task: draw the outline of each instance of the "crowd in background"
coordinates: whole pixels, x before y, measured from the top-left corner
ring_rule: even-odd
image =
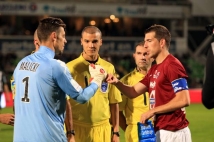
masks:
[[[188,54],[185,54],[181,56],[175,55],[180,61],[181,61],[185,68],[189,77],[188,81],[190,89],[191,88],[201,88],[202,86],[204,67],[192,59]],[[119,78],[123,76],[135,68],[135,64],[132,55],[124,55],[120,56],[116,55],[101,55],[101,57],[102,57],[110,62],[112,62],[115,67]],[[11,53],[4,55],[0,54],[0,66],[6,74],[8,79],[9,80],[19,60],[20,60],[15,53]],[[58,59],[59,59],[67,63],[69,61],[79,56],[80,55],[69,53],[63,53],[63,55],[56,55],[55,58]]]
[[[147,28],[152,24],[154,20],[146,20],[139,18],[129,18],[127,17],[119,18],[119,21],[117,22],[110,21],[108,24],[103,21],[107,18],[95,17],[90,17],[92,18],[86,17],[60,17],[66,24],[66,32],[67,36],[79,36],[83,28],[84,27],[88,25],[92,20],[96,22],[96,26],[101,30],[103,36],[136,36],[134,37],[144,36],[144,33],[139,31],[142,31]],[[34,32],[38,24],[39,19],[42,17],[38,16],[1,16],[0,19],[0,35],[33,35]],[[168,26],[169,25],[167,21],[161,21],[164,25]]]
[[[144,30],[150,26],[155,23],[164,25],[170,29],[170,22],[166,19],[149,19],[135,18],[123,17],[119,18],[119,22],[116,23],[112,21],[109,23],[102,22],[106,19],[105,18],[97,17],[60,17],[66,24],[66,36],[80,36],[83,28],[89,24],[91,20],[96,21],[96,25],[101,31],[103,37],[144,37]],[[43,16],[7,16],[1,15],[0,20],[0,37],[7,36],[19,36],[32,35],[37,27],[39,19]],[[199,64],[187,53],[179,56],[178,55],[174,55],[181,60],[186,69],[187,73],[189,76],[189,87],[193,88],[197,88],[202,86],[203,74],[204,65]],[[114,55],[108,55],[117,70],[118,74],[121,76],[131,71],[134,67],[134,62],[131,54],[129,55],[124,55],[120,56]],[[8,80],[12,74],[15,67],[19,60],[20,60],[16,54],[16,53],[1,54],[0,50],[0,66],[5,72],[8,76]],[[202,37],[206,37],[206,33],[204,29],[204,31],[190,31],[187,37],[191,37],[192,39],[196,39],[198,45],[203,41]],[[67,63],[69,61],[79,56],[75,54],[71,53],[64,53],[63,56],[56,57]],[[183,37],[183,33],[181,28],[181,31],[171,32],[173,37]],[[194,52],[196,50],[192,44],[188,40],[188,48]],[[182,26],[182,20],[176,19],[176,26]],[[203,20],[198,19],[196,23],[204,25]],[[190,22],[191,25],[191,19]]]

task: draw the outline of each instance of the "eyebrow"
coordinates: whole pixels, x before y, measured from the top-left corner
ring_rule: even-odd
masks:
[[[152,40],[154,38],[149,38],[144,41]]]
[[[92,40],[92,43],[94,43],[98,42],[97,38],[96,40]],[[84,40],[85,42],[89,42],[89,40],[85,39]]]

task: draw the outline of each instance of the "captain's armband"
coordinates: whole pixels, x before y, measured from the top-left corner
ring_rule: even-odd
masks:
[[[177,79],[173,81],[171,82],[173,83],[171,83],[174,90],[174,93],[176,93],[182,90],[187,90],[188,88],[187,80],[184,78],[181,78]]]

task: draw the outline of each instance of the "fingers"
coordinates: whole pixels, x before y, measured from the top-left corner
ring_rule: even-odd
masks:
[[[111,80],[111,74],[107,74],[106,81],[107,82]]]
[[[90,71],[91,75],[98,74],[102,73],[100,74],[105,74],[106,77],[107,74],[105,70],[102,66],[98,65],[90,64],[89,67],[89,73]]]
[[[92,78],[96,78],[100,75],[104,75],[103,80],[104,80],[109,83],[114,84],[118,82],[118,79],[114,76],[111,74],[107,74],[107,73],[103,68],[102,66],[98,65],[90,64],[89,66],[89,70],[91,77]]]
[[[95,69],[95,64],[90,64],[91,67]]]
[[[106,80],[106,82],[112,84],[116,84],[118,81],[118,79],[114,76],[112,74],[108,74]]]
[[[11,121],[7,124],[13,126],[14,126],[14,120],[13,122]]]
[[[107,76],[106,81],[110,81],[114,80],[114,76],[111,74],[107,74]]]
[[[105,72],[106,71],[102,68],[100,68],[100,72],[104,74]]]
[[[13,127],[14,123],[14,114],[12,114],[10,121],[10,125],[12,125]]]
[[[14,119],[15,115],[13,114],[5,113],[7,114],[1,114],[0,117],[0,121],[1,123],[13,126],[14,124]]]
[[[8,114],[9,116],[8,115],[9,121],[8,125],[14,126],[14,119],[15,115],[13,114]]]
[[[95,83],[100,87],[103,81],[106,79],[107,73],[103,68],[102,66],[98,65],[90,64],[89,67],[89,72],[91,76],[90,82],[93,83]]]
[[[148,119],[146,117],[143,113],[141,116],[141,118],[140,122],[144,124],[147,124]]]

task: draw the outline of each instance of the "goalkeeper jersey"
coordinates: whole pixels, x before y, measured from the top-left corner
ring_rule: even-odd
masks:
[[[73,119],[74,123],[76,123],[91,126],[97,125],[101,124],[110,118],[110,113],[109,104],[113,103],[117,103],[121,102],[121,96],[119,91],[114,85],[108,84],[104,81],[101,86],[90,100],[84,104],[81,104],[76,102],[72,99],[70,99],[71,102]],[[89,80],[90,78],[89,69],[89,62],[84,59],[81,54],[79,57],[74,60],[67,63],[67,65],[74,79],[83,87],[88,86],[86,85],[90,84]],[[110,63],[100,58],[99,57],[96,63],[97,65],[101,65],[106,71],[106,72],[111,74],[115,74],[115,70],[113,65]]]
[[[92,83],[88,88],[82,89],[73,79],[64,63],[58,60],[53,59],[54,57],[54,53],[51,49],[41,45],[39,51],[24,58],[19,62],[13,74],[14,78],[14,83],[16,84],[14,101],[15,109],[14,141],[15,142],[63,142],[67,141],[63,128],[65,112],[66,100],[66,94],[73,98],[77,101],[84,103],[84,99],[80,99],[85,97],[89,99],[94,94],[98,87],[96,84]]]
[[[124,114],[126,118],[126,121],[127,125],[137,125],[137,121],[138,123],[142,114],[143,113],[149,110],[149,95],[146,91],[146,93],[139,96],[135,98],[131,99],[124,95],[122,95],[122,101],[123,102],[119,103],[120,111],[124,111]],[[136,70],[135,68],[133,71],[124,76],[121,80],[124,84],[130,85],[132,86],[138,83],[143,77],[144,79],[144,75]]]

